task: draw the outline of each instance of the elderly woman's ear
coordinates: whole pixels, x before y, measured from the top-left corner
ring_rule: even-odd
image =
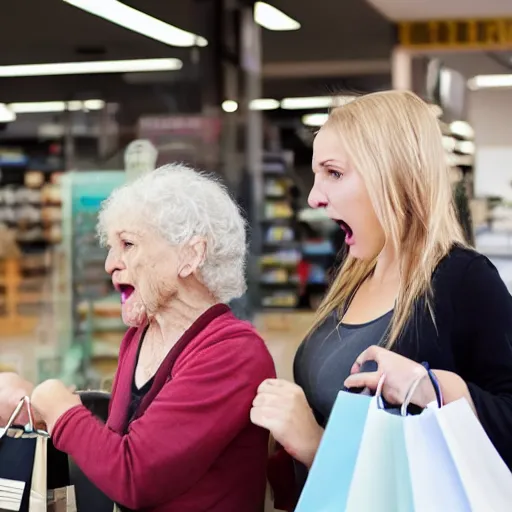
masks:
[[[206,241],[203,237],[195,236],[182,247],[181,254],[180,263],[178,271],[181,278],[186,278],[192,275],[202,267],[206,258]]]

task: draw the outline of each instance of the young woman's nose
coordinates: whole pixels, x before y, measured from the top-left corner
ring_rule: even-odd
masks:
[[[314,209],[323,208],[327,206],[328,202],[326,196],[320,188],[318,184],[315,179],[315,183],[309,194],[308,201],[309,206]]]

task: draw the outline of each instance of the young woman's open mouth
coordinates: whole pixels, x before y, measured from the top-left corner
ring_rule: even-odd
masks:
[[[347,223],[342,220],[336,220],[337,223],[340,227],[345,233],[345,243],[348,245],[352,245],[354,242],[353,230],[352,229]]]
[[[116,284],[116,289],[120,292],[121,296],[121,304],[125,304],[129,298],[133,293],[135,289],[132,285],[128,284]]]

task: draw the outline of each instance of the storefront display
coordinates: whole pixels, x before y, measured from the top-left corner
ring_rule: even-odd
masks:
[[[78,384],[98,386],[102,380],[112,376],[117,366],[117,356],[121,339],[125,329],[120,319],[120,308],[118,294],[114,293],[109,276],[105,273],[104,266],[106,250],[100,247],[96,234],[97,217],[101,203],[108,197],[113,190],[124,183],[126,174],[122,171],[69,172],[62,180],[64,221],[63,226],[63,267],[58,270],[57,286],[66,291],[59,301],[60,306],[58,314],[61,319],[60,347],[68,356],[76,361],[75,365],[68,361],[69,367],[76,367]]]

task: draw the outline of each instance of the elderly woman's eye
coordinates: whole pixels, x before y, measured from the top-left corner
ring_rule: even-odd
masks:
[[[133,246],[133,243],[129,241],[124,240],[123,239],[122,244],[124,248],[128,248]]]

